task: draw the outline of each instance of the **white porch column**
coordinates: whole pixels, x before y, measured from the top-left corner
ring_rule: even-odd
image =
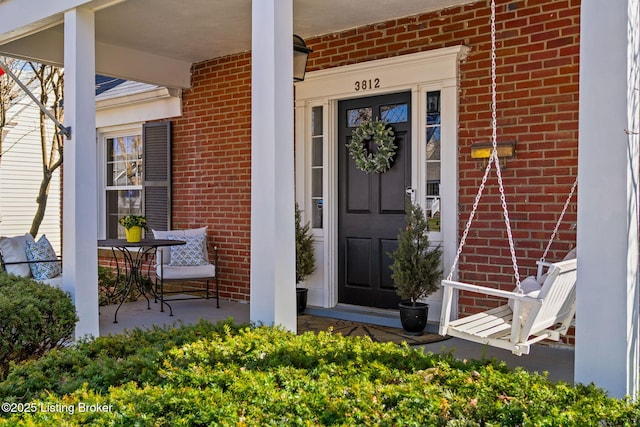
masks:
[[[639,5],[638,0],[607,2],[599,0],[583,0],[581,10],[579,149],[579,175],[577,244],[579,253],[577,295],[575,370],[575,382],[592,383],[604,388],[614,397],[638,396],[639,365],[638,354],[638,260],[638,182],[639,176],[638,133],[628,135],[624,129],[639,132],[638,92],[640,88],[638,77],[638,45]]]
[[[294,202],[293,73],[293,43],[292,39],[293,17],[292,0],[253,0],[252,5],[252,161],[250,319],[254,322],[281,325],[292,331],[296,331]]]
[[[79,318],[76,328],[76,338],[88,335],[99,336],[97,276],[97,200],[95,102],[95,35],[94,12],[84,9],[74,9],[65,13],[64,26],[64,67],[65,75],[64,90],[65,126],[71,127],[71,139],[66,139],[64,150],[63,207],[63,289],[71,293]]]

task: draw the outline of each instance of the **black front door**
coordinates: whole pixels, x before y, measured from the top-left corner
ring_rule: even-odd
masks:
[[[339,120],[338,179],[339,183],[338,230],[338,295],[340,303],[386,308],[397,308],[399,298],[396,294],[391,277],[389,252],[395,250],[398,231],[405,226],[405,212],[406,190],[411,184],[411,92],[393,94],[341,101],[338,108]],[[380,118],[394,129],[397,148],[391,168],[387,172],[369,174],[358,169],[346,146],[350,142],[353,131],[361,122]],[[367,148],[371,152],[377,152],[375,143],[370,141]]]

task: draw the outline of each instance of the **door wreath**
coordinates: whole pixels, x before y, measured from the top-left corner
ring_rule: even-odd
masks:
[[[350,154],[359,169],[367,173],[383,173],[390,169],[391,165],[396,153],[397,145],[394,143],[395,139],[393,129],[384,122],[378,119],[377,120],[364,122],[353,130],[351,141],[347,146]],[[369,140],[373,140],[378,148],[378,152],[374,154],[368,151],[364,143]]]

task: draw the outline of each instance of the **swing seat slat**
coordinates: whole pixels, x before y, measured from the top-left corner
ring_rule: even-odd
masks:
[[[450,322],[450,328],[455,328],[464,330],[468,333],[483,337],[489,337],[494,338],[503,336],[505,329],[510,334],[511,326],[511,322],[513,314],[510,308],[505,305],[488,311],[469,316]]]
[[[528,354],[531,344],[546,339],[559,340],[561,334],[565,334],[575,313],[575,289],[577,277],[577,260],[573,259],[552,264],[544,283],[537,298],[497,289],[447,280],[443,280],[443,308],[441,317],[440,334],[452,336],[471,341],[510,350],[517,355]],[[450,321],[454,291],[463,290],[503,297],[514,301],[513,310],[507,304],[479,313]],[[528,303],[531,308],[529,315],[523,316],[523,303]]]

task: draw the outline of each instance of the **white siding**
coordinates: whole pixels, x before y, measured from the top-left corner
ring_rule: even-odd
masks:
[[[7,117],[7,122],[13,125],[5,127],[5,136],[2,146],[2,157],[0,161],[0,236],[10,236],[23,234],[29,231],[37,208],[36,200],[42,178],[42,155],[40,147],[39,119],[38,108],[25,94],[20,101],[9,110]],[[46,234],[58,254],[60,253],[61,231],[60,222],[60,174],[57,170],[51,183],[45,217],[40,227],[38,235]],[[47,118],[47,140],[51,139],[54,129],[53,123]]]

